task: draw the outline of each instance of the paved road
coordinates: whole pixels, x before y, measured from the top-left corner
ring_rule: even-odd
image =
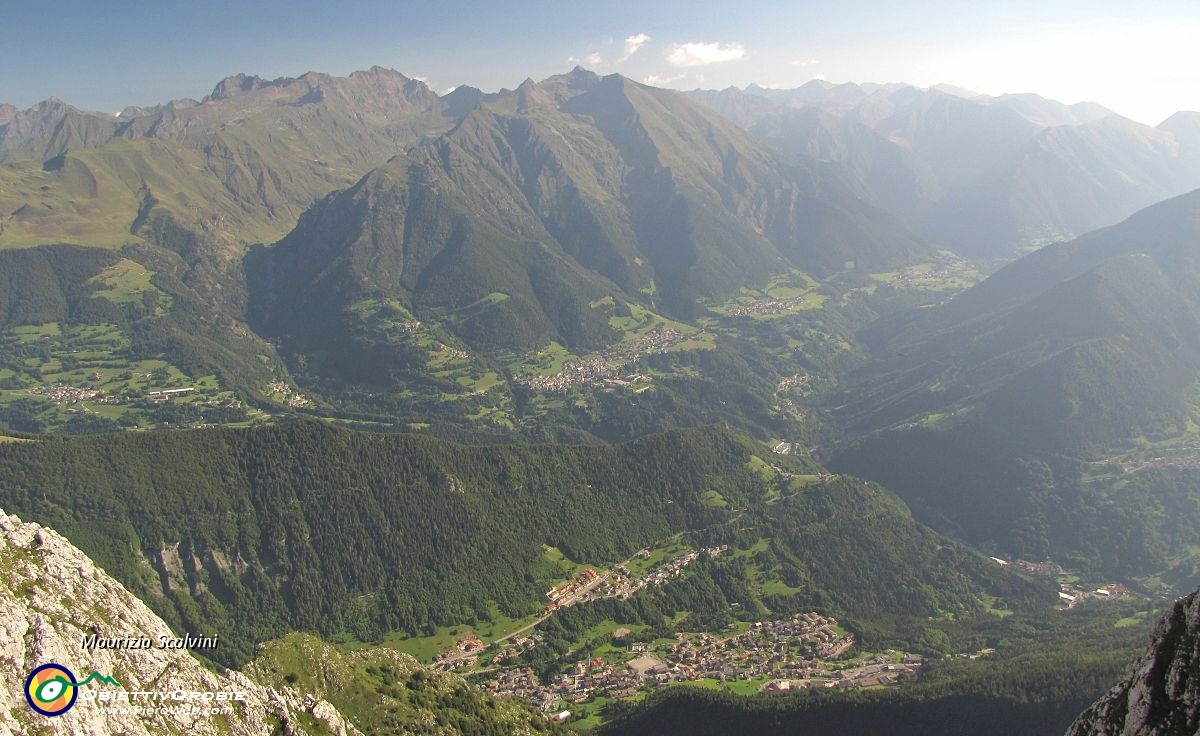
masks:
[[[567,607],[574,604],[584,595],[588,593],[606,581],[613,573],[617,567],[623,566],[628,567],[637,557],[636,553],[626,560],[611,567],[580,591],[569,597],[559,604],[559,609]],[[552,616],[554,611],[546,613],[535,621],[507,635],[494,640],[493,643],[500,643],[508,640],[534,628]]]

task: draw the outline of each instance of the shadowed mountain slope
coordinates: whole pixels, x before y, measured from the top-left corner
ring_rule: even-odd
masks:
[[[1012,264],[945,305],[882,320],[862,334],[875,359],[850,379],[834,402],[833,415],[849,432],[866,437],[841,452],[834,465],[886,482],[927,514],[972,539],[1029,555],[1069,554],[1085,565],[1144,572],[1170,562],[1167,539],[1185,538],[1200,519],[1187,499],[1192,476],[1153,461],[1139,475],[1110,477],[1092,461],[1133,462],[1139,447],[1186,445],[1192,431],[1200,348],[1200,191],[1150,207],[1118,225],[1070,242],[1049,246]],[[1103,547],[1087,539],[1124,527],[1120,543]],[[1131,533],[1122,516],[1144,525],[1142,536]],[[1164,526],[1152,520],[1157,513],[1174,514]],[[1080,486],[1081,477],[1102,476]]]

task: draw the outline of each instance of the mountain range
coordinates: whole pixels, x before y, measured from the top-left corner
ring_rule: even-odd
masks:
[[[974,258],[1005,260],[1040,245],[1110,225],[1148,205],[1200,187],[1194,124],[1184,112],[1153,128],[1122,117],[1092,102],[1066,105],[1031,94],[992,97],[938,87],[922,89],[906,85],[837,85],[816,80],[794,90],[770,90],[752,85],[744,90],[698,91],[690,94],[777,148],[845,164],[871,201],[906,219],[918,232],[943,246]]]
[[[93,380],[91,364],[131,409],[80,416],[28,395],[0,407],[12,429],[70,425],[72,431],[247,415],[237,401],[270,413],[291,406],[386,423],[452,425],[546,436],[623,437],[729,415],[751,432],[808,436],[830,448],[833,464],[894,485],[930,523],[977,542],[1044,555],[1056,549],[1096,560],[1087,545],[1050,543],[1045,520],[1079,514],[1033,508],[1050,477],[1080,477],[1078,464],[1118,456],[1129,441],[1157,442],[1186,434],[1197,344],[1188,242],[1194,237],[1194,194],[1148,209],[1118,227],[1030,254],[948,303],[906,313],[903,306],[944,301],[946,292],[897,289],[897,276],[946,258],[919,234],[922,205],[965,193],[1034,146],[1068,156],[1028,176],[1060,198],[1081,182],[1155,163],[1161,184],[1196,141],[1196,116],[1180,112],[1152,132],[1094,105],[1067,106],[1030,95],[985,98],[950,89],[814,84],[792,91],[749,89],[685,95],[579,70],[490,95],[466,87],[440,98],[418,81],[378,68],[341,78],[318,74],[269,81],[241,75],[222,80],[207,98],[101,117],[52,100],[23,112],[6,107],[0,126],[1,171],[19,181],[1,239],[8,390]],[[1101,567],[1146,570],[1176,562],[1133,542]],[[172,409],[136,396],[211,381],[199,405]],[[776,388],[799,367],[821,382],[804,411]],[[651,390],[607,395],[595,388],[642,365]],[[551,378],[576,388],[572,405],[535,386]],[[970,216],[976,233],[998,234],[987,222],[1005,210],[989,204],[987,217]],[[777,319],[736,316],[771,303],[786,305]],[[1121,209],[1075,191],[1107,216]],[[983,529],[1000,509],[1008,524]],[[80,365],[79,346],[97,356]]]
[[[369,692],[407,682],[390,697],[429,705],[406,661],[344,661],[345,652],[288,631],[315,631],[349,649],[386,640],[436,640],[453,626],[497,627],[543,615],[546,590],[591,565],[615,568],[640,550],[728,549],[653,591],[572,611],[527,663],[543,680],[560,675],[567,655],[588,646],[611,654],[610,622],[663,638],[818,610],[838,617],[862,643],[935,655],[1000,648],[1002,661],[934,666],[912,701],[892,694],[817,698],[801,709],[821,720],[858,700],[866,720],[1012,710],[1059,731],[1111,676],[1132,631],[1156,603],[1117,605],[1121,631],[1105,613],[1051,612],[1055,586],[1006,571],[1008,559],[1054,561],[1088,580],[1121,580],[1151,601],[1193,588],[1200,571],[1200,511],[1195,482],[1200,432],[1200,114],[1180,112],[1152,129],[1093,104],[1065,105],[1033,95],[980,96],[958,88],[811,83],[801,88],[674,92],[580,69],[491,94],[463,86],[444,96],[397,72],[376,68],[347,76],[227,77],[207,97],[101,116],[52,99],[24,111],[0,106],[0,425],[0,506],[65,534],[175,629],[216,629],[228,643],[217,660],[266,678],[320,679],[303,658],[334,660]],[[658,697],[643,711],[605,713],[629,733],[651,732],[673,708],[715,726],[742,706],[697,693]],[[436,688],[474,714],[475,696],[445,682]],[[330,708],[353,722],[366,701],[333,699]],[[1059,658],[1084,646],[1097,648],[1068,673]],[[1030,696],[1036,676],[1059,683],[1052,695]],[[778,709],[758,713],[778,727]]]
[[[225,245],[272,241],[288,231],[304,208],[331,190],[349,185],[368,170],[423,137],[447,130],[455,122],[449,105],[420,82],[378,67],[342,78],[314,73],[271,81],[240,75],[224,79],[202,101],[177,101],[149,110],[131,109],[114,116],[82,112],[54,98],[22,112],[11,108],[0,114],[0,174],[4,182],[2,236],[5,246],[61,242],[114,246],[155,239],[153,227],[157,218],[169,218],[185,229]]]
[[[580,362],[603,350],[629,353],[673,319],[691,323],[711,304],[740,297],[746,287],[816,285],[814,279],[862,279],[932,256],[932,247],[885,211],[865,202],[838,166],[775,153],[735,126],[675,93],[580,70],[492,95],[463,87],[442,98],[400,74],[376,69],[341,78],[312,74],[269,82],[245,75],[225,79],[204,100],[124,112],[115,119],[77,111],[57,102],[6,115],[0,205],[9,211],[0,229],[0,248],[71,244],[120,250],[119,264],[89,251],[90,269],[34,274],[14,255],[12,284],[35,283],[38,293],[67,290],[94,309],[14,310],[7,327],[117,325],[125,366],[163,359],[194,380],[212,374],[219,389],[277,410],[288,395],[315,392],[322,407],[380,419],[404,402],[438,416],[446,411],[423,402],[434,390],[461,399],[447,418],[494,415],[505,425],[519,418],[532,353],[560,350]],[[22,404],[13,416],[20,427],[63,422],[62,415]],[[14,365],[13,387],[47,380],[23,363]],[[118,272],[150,281],[127,285],[118,297],[105,287]]]
[[[835,171],[811,162],[781,160],[734,126],[673,93],[579,70],[485,100],[447,134],[396,157],[348,189],[317,204],[284,240],[252,258],[251,284],[260,333],[279,337],[297,352],[326,354],[350,362],[403,367],[406,359],[364,361],[361,356],[388,349],[390,322],[364,332],[362,308],[376,315],[380,305],[395,304],[422,322],[437,322],[472,351],[527,351],[555,341],[578,355],[610,345],[623,336],[609,325],[635,302],[684,321],[698,316],[697,300],[723,297],[797,269],[820,278],[849,269],[861,272],[888,270],[928,253],[930,248],[885,212],[860,202]]]
[[[727,420],[763,438],[804,438],[840,468],[890,484],[934,526],[991,548],[1033,555],[1062,554],[1098,569],[1145,573],[1175,567],[1174,580],[1186,580],[1192,563],[1167,551],[1194,529],[1189,522],[1097,550],[1088,540],[1152,509],[1180,512],[1185,484],[1146,480],[1174,470],[1157,466],[1132,479],[1090,472],[1088,463],[1128,463],[1139,448],[1189,437],[1198,342],[1194,258],[1196,194],[1155,205],[1114,227],[1036,251],[951,300],[946,297],[977,279],[959,257],[937,249],[918,209],[998,182],[997,166],[1042,161],[1020,177],[1049,191],[1028,201],[1061,213],[1054,196],[1087,200],[1106,218],[1122,210],[1088,187],[1107,176],[1135,183],[1144,174],[1165,188],[1136,195],[1153,199],[1178,186],[1199,129],[1194,114],[1178,113],[1154,132],[1093,105],[1067,106],[1031,95],[985,98],[957,90],[814,83],[790,92],[757,88],[685,95],[579,70],[490,95],[465,87],[443,97],[401,74],[376,68],[341,78],[318,74],[269,81],[241,75],[222,80],[207,98],[100,117],[54,101],[0,117],[0,171],[19,185],[0,191],[13,204],[0,235],[5,369],[0,416],[11,429],[85,432],[135,426],[239,420],[298,410],[381,424],[505,437],[626,439],[673,426]],[[102,411],[76,412],[45,394],[60,384],[116,398]],[[1009,210],[993,203],[969,219],[974,232],[990,237],[1005,230],[987,224]],[[1148,495],[1093,490],[1125,481],[1153,486]],[[195,390],[194,401],[158,405],[154,393]],[[1126,207],[1138,200],[1102,185]]]

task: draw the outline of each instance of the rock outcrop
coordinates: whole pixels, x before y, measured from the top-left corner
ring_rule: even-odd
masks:
[[[0,715],[0,736],[52,733],[87,734],[92,736],[185,733],[194,736],[237,734],[360,733],[328,702],[302,696],[291,688],[266,688],[239,672],[214,673],[182,649],[156,647],[162,637],[175,640],[176,634],[148,608],[57,532],[0,512]],[[27,704],[24,689],[27,675],[47,662],[65,666],[81,681],[94,672],[114,678],[122,687],[95,682],[79,687],[75,705],[61,715],[50,718],[37,713]],[[244,699],[223,703],[148,699],[99,702],[101,691],[114,698],[124,693],[244,693]],[[84,648],[83,639],[94,635],[105,639],[147,638],[155,647],[134,649]],[[232,706],[232,713],[213,714],[213,707]],[[173,708],[175,712],[155,712],[162,708]]]
[[[1150,651],[1136,662],[1129,676],[1080,716],[1068,731],[1068,736],[1194,736],[1200,733],[1200,591],[1178,601],[1154,629]]]

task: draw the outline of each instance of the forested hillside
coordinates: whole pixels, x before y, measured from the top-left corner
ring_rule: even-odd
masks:
[[[223,660],[242,661],[256,643],[297,628],[373,639],[392,629],[418,634],[438,625],[487,620],[498,611],[513,618],[537,612],[558,573],[545,562],[545,544],[581,564],[611,564],[680,531],[702,544],[728,544],[753,552],[730,559],[731,580],[780,580],[747,614],[822,609],[844,617],[875,642],[917,640],[929,616],[967,617],[984,614],[983,593],[999,597],[1015,607],[1041,606],[1053,599],[1052,590],[1003,572],[994,563],[917,525],[902,504],[881,488],[849,478],[820,479],[804,461],[774,456],[737,434],[715,428],[671,432],[624,445],[587,447],[531,446],[468,447],[421,437],[356,433],[311,421],[270,428],[142,434],[12,443],[0,446],[0,475],[9,480],[0,494],[0,507],[60,530],[180,630],[220,633]],[[736,601],[735,587],[721,594]]]

